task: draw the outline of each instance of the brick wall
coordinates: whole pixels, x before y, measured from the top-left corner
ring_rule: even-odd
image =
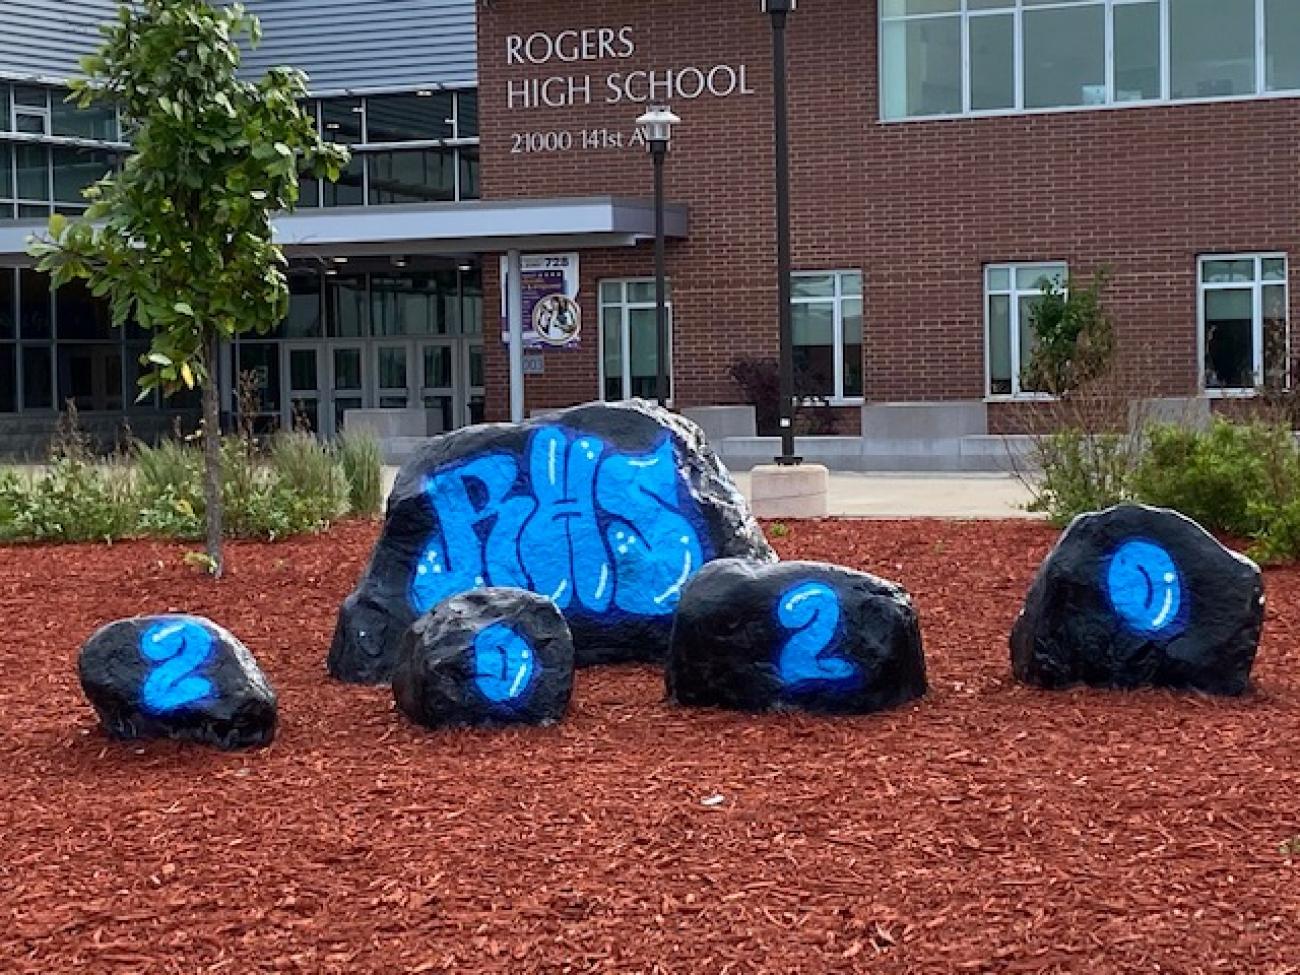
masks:
[[[876,401],[978,398],[984,394],[983,265],[990,262],[1064,260],[1079,274],[1109,263],[1114,274],[1107,305],[1117,322],[1120,353],[1152,394],[1193,394],[1197,387],[1195,258],[1200,253],[1269,250],[1292,251],[1291,274],[1300,274],[1295,152],[1300,126],[1300,98],[1073,112],[1013,117],[881,124],[876,93],[876,10],[870,0],[818,0],[790,17],[790,86],[794,263],[797,270],[861,269],[865,276],[866,398]],[[772,181],[770,27],[754,1],[494,0],[481,8],[479,22],[480,98],[484,197],[494,199],[613,194],[648,197],[651,171],[644,149],[513,154],[512,132],[608,129],[630,133],[642,105],[603,105],[603,80],[610,71],[744,63],[754,94],[671,102],[683,120],[668,163],[668,196],[691,207],[691,237],[669,245],[668,260],[674,291],[677,394],[682,406],[738,399],[725,371],[736,354],[776,355],[776,296]],[[545,376],[528,378],[529,409],[580,401],[597,396],[597,279],[652,274],[652,247],[582,252],[585,346],[579,353],[547,352]],[[638,50],[627,61],[507,66],[507,35],[631,25]],[[594,105],[565,108],[508,109],[508,81],[570,74],[592,76]],[[506,352],[488,343],[489,412],[499,417],[506,408]],[[992,410],[994,428],[1019,422],[1020,405]],[[488,261],[489,318],[496,322],[496,259]]]

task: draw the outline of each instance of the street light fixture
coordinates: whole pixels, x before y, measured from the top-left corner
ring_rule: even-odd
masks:
[[[668,365],[669,353],[666,290],[664,199],[664,165],[671,138],[672,127],[681,121],[666,105],[654,105],[636,121],[646,141],[654,164],[656,311],[657,366],[656,397],[660,406],[666,406],[669,392]]]
[[[773,80],[777,265],[779,316],[780,411],[781,455],[774,459],[779,466],[799,465],[803,459],[794,454],[794,438],[793,421],[795,399],[792,326],[789,176],[789,153],[785,33],[787,16],[797,8],[797,0],[761,0],[761,10],[771,16],[773,35]]]

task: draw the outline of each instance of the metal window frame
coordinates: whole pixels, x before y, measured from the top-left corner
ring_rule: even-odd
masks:
[[[1024,0],[1007,0],[1002,8],[970,10],[969,0],[956,0],[957,10],[934,13],[887,15],[881,11],[877,17],[877,68],[878,122],[888,124],[978,117],[1108,110],[1159,106],[1275,99],[1300,96],[1300,89],[1269,89],[1267,82],[1267,0],[1254,0],[1254,91],[1246,94],[1187,98],[1172,98],[1172,45],[1171,0],[1063,0],[1025,7]],[[1104,9],[1104,71],[1106,98],[1103,104],[1025,108],[1024,47],[1024,12],[1082,9],[1096,5]],[[944,20],[953,18],[960,19],[959,36],[961,66],[960,85],[961,110],[957,112],[891,117],[886,114],[888,80],[885,71],[885,31],[889,24]],[[1155,4],[1159,11],[1159,96],[1118,102],[1115,87],[1115,11],[1119,8]],[[969,26],[972,18],[1013,15],[1015,107],[974,111],[970,106],[971,70]]]
[[[606,402],[604,313],[607,308],[619,309],[620,348],[619,352],[621,399],[631,398],[630,325],[630,313],[634,310],[656,311],[656,301],[631,301],[628,297],[628,285],[643,284],[655,286],[654,277],[600,278],[597,282],[598,386],[598,399]],[[671,277],[666,282],[666,297],[665,304],[667,312],[668,367],[669,389],[675,390],[673,363],[674,357],[674,320]],[[603,291],[607,284],[620,286],[619,301],[606,302]],[[667,402],[672,404],[671,395]]]
[[[791,305],[832,304],[833,315],[834,385],[834,394],[826,399],[830,406],[851,406],[862,405],[865,401],[865,363],[863,377],[864,393],[860,395],[846,396],[844,392],[844,303],[851,300],[859,300],[863,306],[863,325],[865,330],[865,276],[862,271],[854,269],[837,269],[833,270],[808,270],[792,272],[792,279],[804,278],[831,277],[834,285],[833,295],[823,296],[791,297]],[[844,289],[845,278],[855,274],[863,281],[859,295],[847,295]],[[865,335],[859,337],[859,346],[865,345]],[[805,403],[811,401],[805,397]]]
[[[1263,390],[1265,375],[1263,321],[1263,292],[1266,287],[1282,287],[1286,317],[1284,326],[1286,354],[1284,387],[1290,390],[1292,383],[1291,355],[1290,268],[1289,255],[1284,251],[1198,254],[1196,264],[1197,302],[1197,388],[1206,397],[1223,399],[1255,397]],[[1252,370],[1254,385],[1250,387],[1211,387],[1206,384],[1206,296],[1213,291],[1243,291],[1250,290],[1252,297]],[[1204,280],[1205,266],[1208,262],[1253,260],[1252,282],[1208,282]],[[1282,281],[1265,281],[1263,277],[1263,263],[1269,260],[1283,260]]]
[[[1021,360],[1020,345],[1021,329],[1020,298],[1044,294],[1040,288],[1020,288],[1018,284],[1018,271],[1042,269],[1046,272],[1060,269],[1064,286],[1068,289],[1069,277],[1069,263],[1063,259],[1047,261],[997,262],[984,264],[982,278],[985,376],[984,381],[985,401],[990,402],[1049,402],[1055,399],[1051,394],[1038,391],[1026,391],[1021,388],[1021,375],[1025,364]],[[1011,393],[993,393],[991,386],[991,336],[993,327],[989,311],[992,296],[1009,296],[1009,349],[1011,365]],[[1000,270],[1007,270],[1010,276],[1010,288],[991,288],[989,282],[991,273]]]

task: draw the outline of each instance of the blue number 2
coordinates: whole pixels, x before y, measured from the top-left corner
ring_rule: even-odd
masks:
[[[208,629],[194,620],[177,617],[156,623],[140,634],[139,649],[145,659],[157,665],[148,675],[141,688],[141,698],[144,709],[157,714],[164,714],[199,702],[215,693],[212,681],[196,672],[212,657],[215,644],[214,637]]]
[[[813,682],[846,682],[857,676],[858,668],[852,661],[828,653],[837,635],[841,613],[839,600],[833,588],[818,582],[806,582],[787,590],[778,604],[778,620],[784,628],[794,631],[781,650],[778,666],[780,681],[788,687]]]

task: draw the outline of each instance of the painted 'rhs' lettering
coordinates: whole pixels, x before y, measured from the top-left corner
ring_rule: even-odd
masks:
[[[689,512],[682,511],[673,445],[667,436],[648,454],[612,452],[600,437],[555,426],[539,428],[528,444],[525,470],[530,492],[511,493],[519,477],[522,461],[500,450],[432,474],[425,487],[439,522],[416,566],[408,597],[413,609],[421,614],[451,595],[486,585],[528,588],[553,600],[560,609],[603,614],[615,609],[634,616],[664,616],[672,614],[686,581],[705,563],[705,554]]]
[[[782,649],[778,660],[778,673],[781,681],[787,688],[812,682],[837,683],[849,681],[857,676],[858,668],[852,661],[830,654],[838,632],[841,613],[839,598],[832,588],[820,582],[805,582],[788,589],[778,602],[778,620],[784,628],[794,631]]]
[[[158,665],[148,674],[141,688],[141,698],[144,709],[157,714],[165,714],[202,701],[215,693],[213,682],[197,672],[213,655],[216,640],[208,629],[194,620],[176,618],[154,624],[141,634],[138,648],[145,659]]]
[[[492,703],[503,703],[516,700],[526,692],[535,671],[535,655],[530,645],[516,630],[503,623],[496,623],[486,627],[476,635],[473,645],[475,660],[475,682],[480,692]]]

